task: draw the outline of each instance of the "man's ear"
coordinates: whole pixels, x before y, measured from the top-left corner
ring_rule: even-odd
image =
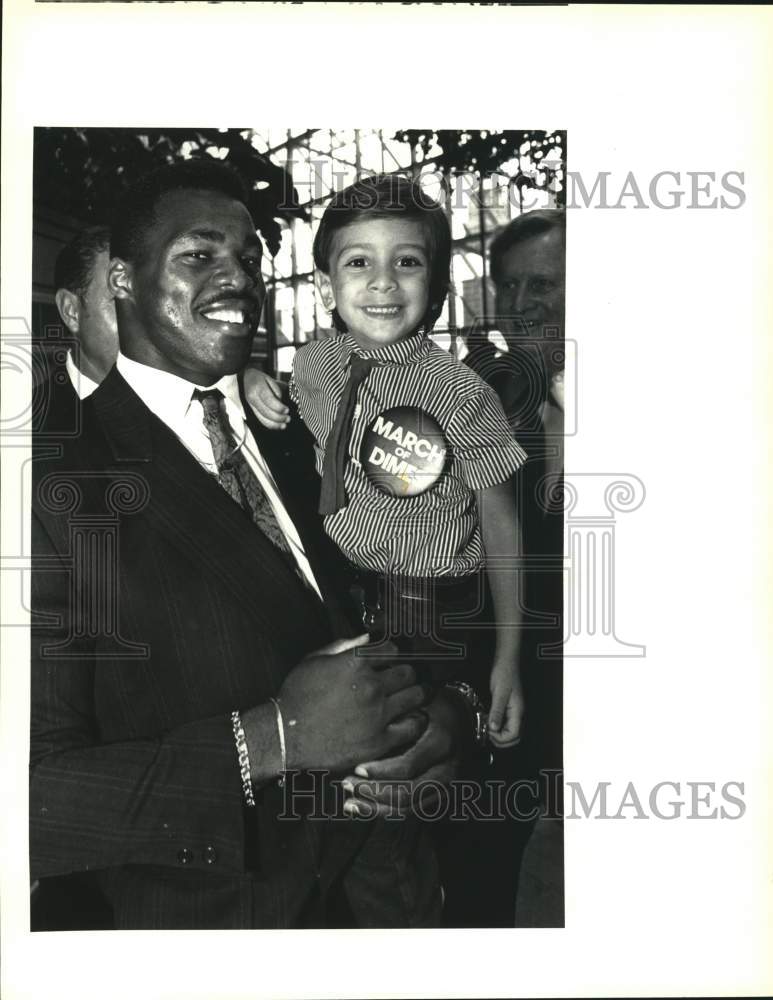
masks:
[[[132,277],[131,265],[119,258],[112,258],[109,263],[106,274],[106,281],[108,290],[115,300],[120,300],[133,298]]]
[[[79,296],[75,293],[67,289],[62,288],[57,290],[55,297],[55,302],[60,316],[69,331],[75,335],[79,332],[81,305]]]
[[[315,281],[318,292],[326,309],[331,312],[336,306],[334,293],[330,277],[318,269],[315,274]]]

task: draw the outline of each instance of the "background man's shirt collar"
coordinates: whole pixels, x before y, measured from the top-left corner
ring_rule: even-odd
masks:
[[[66,370],[76,394],[80,400],[85,399],[93,393],[99,384],[80,370],[75,363],[73,358],[72,351],[68,351],[66,358]]]

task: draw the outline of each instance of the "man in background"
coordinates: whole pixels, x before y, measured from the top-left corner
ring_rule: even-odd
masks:
[[[521,746],[495,753],[489,777],[503,779],[508,785],[518,780],[537,781],[542,810],[554,818],[562,814],[562,718],[563,490],[565,267],[565,212],[553,209],[526,212],[507,225],[491,243],[489,263],[496,294],[495,324],[503,336],[508,350],[500,351],[488,340],[472,345],[466,362],[497,391],[514,435],[528,455],[517,480],[517,500],[523,531],[524,572],[522,593],[525,606],[522,652],[526,711]],[[490,896],[469,907],[484,925],[512,926],[521,859],[532,828],[557,841],[555,819],[532,822],[508,819],[500,824],[477,824],[477,834],[485,840],[469,870],[471,897],[476,898],[476,886],[483,880],[491,886]],[[562,901],[552,899],[552,911],[544,918],[562,922]],[[451,922],[463,926],[470,916],[462,912],[448,914]],[[562,865],[562,850],[551,850],[556,868]],[[528,795],[519,800],[524,816],[529,813]],[[494,879],[495,872],[507,872],[506,878]],[[556,883],[562,879],[561,871],[554,871]],[[549,853],[544,847],[539,854],[544,859]]]
[[[115,362],[118,351],[118,332],[113,298],[107,287],[106,276],[110,255],[108,227],[94,226],[83,229],[59,251],[54,268],[55,301],[60,318],[77,343],[67,351],[64,365],[53,365],[53,371],[33,389],[33,426],[36,434],[45,434],[49,441],[61,435],[76,435],[80,427],[79,401],[86,398],[97,388]],[[34,931],[63,928],[75,930],[112,927],[112,914],[91,877],[84,874],[79,876],[51,878],[33,883],[31,897],[31,926]]]
[[[107,287],[106,276],[110,255],[110,233],[106,227],[95,226],[84,229],[60,251],[55,264],[55,300],[59,316],[75,342],[67,352],[64,364],[51,364],[51,354],[47,356],[44,369],[48,375],[34,387],[33,402],[34,426],[37,433],[76,433],[79,426],[78,401],[87,398],[101,382],[115,362],[118,351],[118,332],[113,298]]]
[[[559,473],[563,465],[563,386],[565,357],[564,328],[565,298],[565,217],[562,211],[553,209],[527,212],[513,220],[493,241],[490,248],[489,266],[496,293],[495,322],[506,342],[507,352],[501,352],[488,340],[470,346],[467,363],[497,390],[514,433],[546,436],[550,458],[545,471]]]
[[[118,351],[118,335],[114,299],[107,286],[106,277],[110,256],[110,233],[106,227],[92,227],[85,229],[60,251],[55,265],[56,305],[63,322],[78,342],[77,358],[69,351],[66,366],[71,383],[80,399],[86,398],[103,379],[115,362]]]

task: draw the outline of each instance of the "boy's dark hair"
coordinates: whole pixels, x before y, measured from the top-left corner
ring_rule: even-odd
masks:
[[[489,251],[489,267],[492,280],[497,283],[499,276],[499,269],[502,258],[513,246],[526,239],[553,230],[558,230],[565,236],[565,212],[560,209],[540,209],[524,213],[513,220],[501,231],[491,243]]]
[[[181,190],[192,190],[217,192],[247,205],[247,191],[244,181],[234,169],[220,161],[202,158],[189,160],[159,168],[141,177],[130,186],[119,201],[114,215],[110,245],[111,255],[127,261],[135,261],[141,252],[146,235],[155,220],[155,213],[159,200],[168,193]]]
[[[54,290],[65,289],[83,298],[92,279],[96,258],[99,253],[110,250],[110,230],[104,226],[92,226],[81,231],[60,251],[55,262],[54,277]]]
[[[419,184],[399,175],[378,175],[361,180],[335,195],[325,210],[314,240],[313,253],[315,266],[325,274],[329,274],[330,258],[335,234],[347,226],[367,218],[415,220],[421,223],[425,235],[430,269],[428,308],[421,324],[428,333],[439,317],[450,286],[451,236],[449,224],[443,208],[423,191]],[[341,332],[346,332],[346,326],[335,308],[332,314],[334,326]]]

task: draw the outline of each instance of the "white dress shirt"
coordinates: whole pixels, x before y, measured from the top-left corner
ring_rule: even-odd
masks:
[[[80,400],[84,399],[91,395],[99,384],[79,370],[75,363],[72,355],[72,351],[68,351],[66,359],[66,370],[74,389]]]
[[[119,353],[117,360],[117,368],[121,375],[154,414],[168,426],[186,448],[210,475],[217,478],[217,467],[211,443],[203,421],[203,408],[201,402],[192,398],[194,390],[218,389],[223,393],[228,419],[245,458],[266,494],[292,553],[304,577],[321,599],[321,594],[297,530],[285,507],[270,471],[247,424],[239,395],[237,375],[226,375],[213,385],[199,386],[170,373],[136,362]]]

